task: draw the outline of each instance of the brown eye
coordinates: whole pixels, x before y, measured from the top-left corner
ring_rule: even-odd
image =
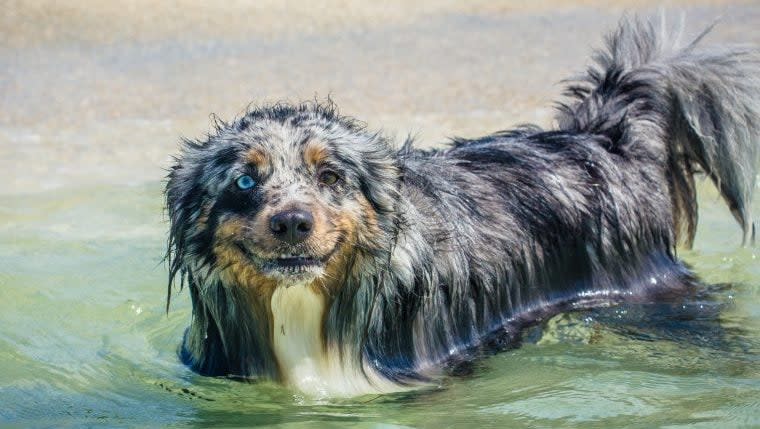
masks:
[[[331,186],[335,184],[340,180],[340,176],[334,172],[330,171],[323,171],[319,176],[319,182],[324,185]]]

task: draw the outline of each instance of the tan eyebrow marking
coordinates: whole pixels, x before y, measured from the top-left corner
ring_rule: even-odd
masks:
[[[311,141],[307,145],[304,150],[303,155],[304,162],[308,165],[317,166],[327,159],[329,154],[327,147],[323,143]]]
[[[267,161],[267,157],[266,153],[257,148],[253,148],[248,151],[245,155],[245,159],[248,163],[253,164],[258,168],[262,168]]]

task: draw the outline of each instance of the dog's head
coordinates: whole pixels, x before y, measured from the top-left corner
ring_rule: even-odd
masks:
[[[298,106],[278,104],[254,110],[232,123],[219,123],[214,133],[202,141],[187,141],[169,174],[166,196],[171,225],[169,251],[172,276],[186,272],[218,275],[223,281],[246,287],[262,289],[335,278],[341,275],[348,260],[358,251],[369,251],[382,245],[385,226],[392,215],[397,197],[399,174],[395,155],[381,135],[369,132],[355,121],[338,115],[332,104],[306,103]]]

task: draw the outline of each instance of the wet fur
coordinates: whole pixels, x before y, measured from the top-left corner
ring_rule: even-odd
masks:
[[[182,360],[200,373],[284,380],[282,360],[275,355],[272,297],[281,285],[251,268],[219,238],[223,226],[231,236],[239,232],[227,217],[221,198],[240,165],[256,166],[289,150],[308,159],[336,162],[348,179],[336,202],[318,192],[304,197],[333,208],[329,219],[342,218],[341,237],[324,279],[304,286],[324,299],[319,348],[330,369],[323,376],[366,378],[339,394],[354,394],[422,381],[446,365],[465,360],[479,349],[506,347],[522,326],[562,311],[686,291],[694,281],[690,271],[675,258],[676,244],[692,245],[697,222],[694,174],[702,172],[712,179],[742,228],[746,242],[755,238],[749,210],[760,151],[760,63],[755,49],[697,47],[698,39],[684,47],[671,46],[675,36],[648,22],[628,18],[608,39],[606,49],[595,54],[595,66],[566,86],[569,100],[560,106],[555,130],[524,127],[472,140],[458,139],[442,150],[416,150],[409,141],[398,151],[380,134],[371,132],[351,118],[339,115],[332,103],[279,104],[253,109],[231,124],[221,122],[208,138],[186,142],[170,173],[166,194],[171,223],[169,255],[172,282],[189,287],[194,315],[181,349]],[[275,136],[290,139],[276,148],[270,145]],[[261,194],[255,203],[265,207],[271,194]],[[309,141],[323,142],[322,149],[305,149]]]

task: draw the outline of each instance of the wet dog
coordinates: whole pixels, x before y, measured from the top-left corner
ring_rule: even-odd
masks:
[[[485,348],[505,348],[521,327],[562,311],[687,292],[695,280],[674,254],[677,244],[691,245],[698,220],[694,175],[702,172],[714,182],[744,232],[745,241],[753,239],[754,229],[749,212],[760,149],[760,60],[753,49],[698,47],[698,39],[684,47],[672,47],[671,37],[647,21],[624,20],[595,58],[595,65],[567,86],[568,101],[559,107],[554,130],[524,127],[471,140],[457,139],[444,149],[421,151],[408,142],[396,151],[385,137],[338,113],[332,103],[279,104],[253,109],[232,123],[221,123],[208,138],[186,142],[170,173],[165,195],[171,224],[169,244],[170,284],[188,285],[194,313],[181,348],[181,358],[200,374],[275,379],[312,394],[345,395],[398,390],[433,376],[440,369]]]

